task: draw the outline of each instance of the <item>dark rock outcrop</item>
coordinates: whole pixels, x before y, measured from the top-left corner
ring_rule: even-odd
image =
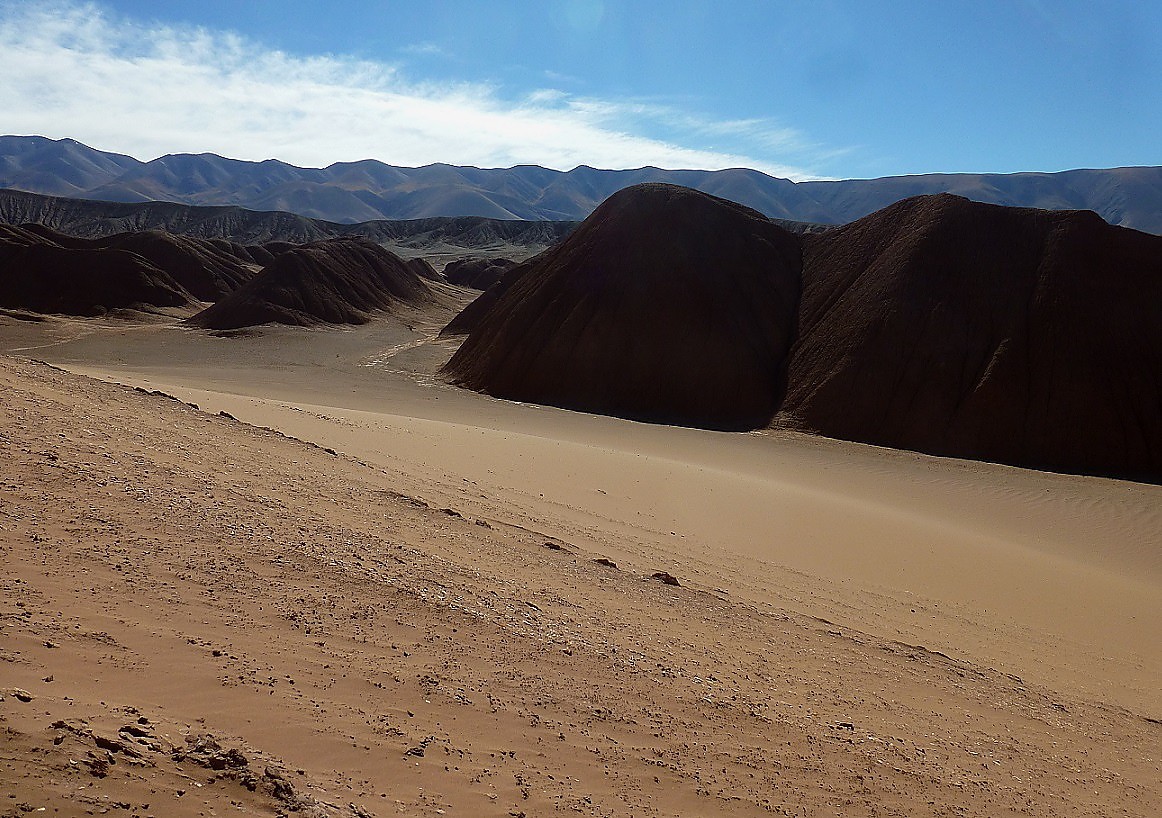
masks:
[[[453,382],[497,396],[632,418],[721,429],[752,429],[769,423],[782,398],[787,354],[793,341],[800,282],[800,250],[797,238],[748,208],[685,188],[651,184],[627,189],[609,198],[564,242],[509,272],[495,289],[504,287],[444,370]]]
[[[431,299],[431,292],[426,282],[403,260],[376,244],[362,239],[345,238],[307,244],[281,253],[255,277],[227,297],[189,319],[190,324],[210,329],[226,330],[271,323],[307,326],[325,323],[340,324],[361,324],[368,320],[371,313],[402,304],[418,305]]]

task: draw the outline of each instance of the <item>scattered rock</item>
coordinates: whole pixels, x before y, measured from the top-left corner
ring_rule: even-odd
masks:
[[[88,766],[90,773],[93,777],[102,778],[107,776],[110,764],[108,759],[99,757],[92,754],[90,758],[82,759],[82,762]]]
[[[424,757],[428,745],[434,740],[434,736],[428,736],[421,741],[419,745],[412,747],[405,751],[404,755],[414,757]]]
[[[93,734],[93,740],[97,747],[112,752],[120,753],[135,758],[142,758],[141,753],[129,745],[119,740]]]

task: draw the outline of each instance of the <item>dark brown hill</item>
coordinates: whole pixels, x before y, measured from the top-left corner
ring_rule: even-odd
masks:
[[[444,277],[430,262],[423,258],[417,257],[406,261],[407,266],[420,277],[430,281],[442,282],[446,281]]]
[[[358,324],[367,322],[370,313],[401,304],[419,305],[431,300],[431,292],[426,282],[403,260],[376,244],[362,239],[346,238],[312,243],[283,252],[255,277],[227,297],[189,319],[190,324],[212,329],[232,329],[269,323],[309,326],[323,323]]]
[[[26,223],[18,226],[19,230],[26,234],[31,234],[50,243],[62,247],[78,249],[94,249],[94,245],[91,239],[72,236],[57,231],[44,225],[35,223]]]
[[[237,289],[254,275],[253,261],[248,257],[225,252],[210,241],[178,236],[155,230],[119,234],[105,238],[93,240],[92,246],[125,250],[136,253],[166,272],[198,300],[214,302]],[[245,249],[239,246],[239,253],[245,253]]]
[[[451,262],[444,267],[444,276],[447,281],[452,284],[482,291],[490,288],[510,269],[517,263],[507,258],[471,258]]]
[[[91,249],[57,244],[43,231],[35,231],[0,225],[0,307],[38,312],[82,316],[97,316],[116,309],[144,309],[187,306],[194,299],[168,274],[138,254],[118,249]]]
[[[1047,211],[984,205],[946,194],[908,199],[837,230],[804,238],[804,277],[799,339],[792,354],[783,416],[829,436],[919,451],[1065,471],[1155,475],[1162,473],[1162,238],[1109,225],[1089,211]]]
[[[490,287],[482,292],[448,323],[440,332],[440,337],[448,337],[468,335],[482,322],[500,298],[517,281],[524,275],[525,267],[540,257],[534,258],[510,268]]]
[[[449,377],[458,384],[501,397],[648,420],[725,429],[749,429],[765,425],[775,413],[782,395],[786,356],[794,337],[795,310],[799,295],[800,249],[797,239],[755,211],[709,195],[671,185],[649,184],[632,187],[611,196],[564,242],[509,272],[500,283],[506,285],[445,368]]]

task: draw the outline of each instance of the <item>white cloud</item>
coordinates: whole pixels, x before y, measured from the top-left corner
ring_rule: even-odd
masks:
[[[400,48],[401,53],[417,56],[426,57],[448,57],[447,52],[437,44],[432,42],[422,42],[406,45]]]
[[[761,158],[772,154],[809,155],[809,148],[799,134],[759,119],[720,123],[663,106],[573,97],[555,89],[541,89],[516,102],[504,100],[498,88],[482,83],[436,84],[411,81],[394,65],[335,56],[297,57],[273,50],[231,33],[136,24],[110,18],[100,6],[65,2],[14,4],[0,1],[0,107],[5,132],[75,138],[92,146],[149,159],[168,152],[210,152],[251,161],[275,157],[304,167],[371,158],[406,167],[436,162],[494,167],[531,163],[564,170],[582,164],[615,169],[650,165],[672,168],[750,167],[788,178],[815,178],[808,170]],[[717,140],[758,149],[717,150],[710,146]]]

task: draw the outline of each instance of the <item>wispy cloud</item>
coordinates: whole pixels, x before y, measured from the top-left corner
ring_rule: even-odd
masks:
[[[373,157],[400,166],[441,162],[493,167],[530,163],[566,170],[579,164],[615,168],[649,165],[673,168],[750,167],[790,178],[814,178],[810,169],[778,158],[810,158],[813,148],[799,133],[764,120],[718,122],[662,105],[575,97],[555,89],[542,89],[514,101],[486,83],[427,83],[407,77],[399,66],[332,55],[303,58],[274,50],[232,33],[195,28],[148,26],[113,18],[98,5],[61,2],[29,4],[0,1],[0,107],[6,132],[76,138],[93,146],[149,159],[168,152],[211,152],[251,160],[275,157],[308,167]]]
[[[435,43],[431,42],[421,42],[405,45],[400,48],[401,53],[415,56],[436,57],[442,57],[447,56],[447,53],[442,47]]]

